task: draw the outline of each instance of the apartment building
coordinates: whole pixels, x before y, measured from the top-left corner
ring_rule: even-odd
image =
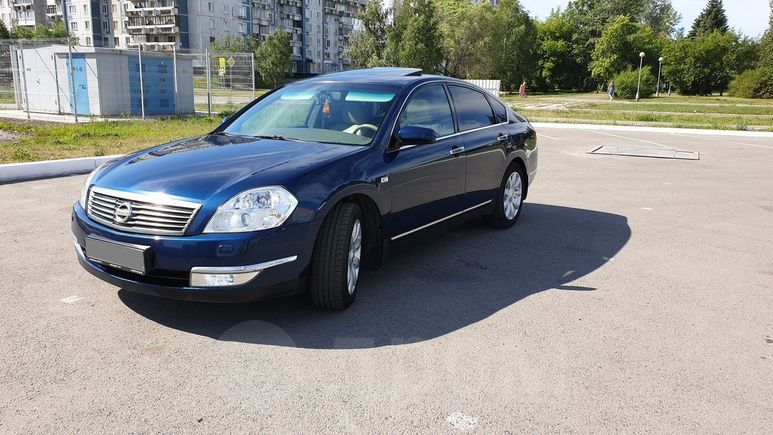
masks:
[[[25,27],[32,27],[49,23],[46,14],[47,6],[46,0],[0,0],[0,18],[9,29],[14,25]]]
[[[26,25],[45,24],[64,19],[72,36],[76,37],[79,44],[89,46],[160,51],[175,49],[198,53],[206,51],[212,42],[223,35],[242,36],[255,35],[263,39],[277,28],[290,34],[294,67],[296,73],[323,73],[348,69],[348,62],[342,55],[355,22],[358,9],[365,6],[366,0],[0,0],[0,17],[10,25],[13,21]]]

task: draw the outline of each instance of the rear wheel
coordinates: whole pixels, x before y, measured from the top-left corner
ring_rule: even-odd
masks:
[[[309,291],[313,303],[321,308],[341,310],[347,308],[354,300],[357,288],[362,254],[363,226],[362,212],[359,206],[353,203],[346,202],[337,205],[324,222],[320,231],[319,239],[312,258],[312,272]]]
[[[491,225],[498,228],[508,228],[515,224],[521,214],[525,190],[525,176],[520,166],[516,164],[510,166],[505,173],[494,203],[494,208],[491,214],[486,216],[486,221]]]

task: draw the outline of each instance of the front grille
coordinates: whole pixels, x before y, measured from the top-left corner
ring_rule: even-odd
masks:
[[[96,221],[111,227],[129,232],[151,234],[183,235],[199,208],[200,204],[170,198],[164,195],[149,195],[118,191],[103,188],[93,187],[90,192],[87,207],[88,215]],[[116,209],[121,206],[124,212],[131,210],[127,219],[125,213],[117,218]]]

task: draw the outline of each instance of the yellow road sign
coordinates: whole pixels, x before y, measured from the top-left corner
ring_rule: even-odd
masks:
[[[232,56],[228,58],[227,62],[230,67],[233,67],[235,64],[236,63],[233,57]]]

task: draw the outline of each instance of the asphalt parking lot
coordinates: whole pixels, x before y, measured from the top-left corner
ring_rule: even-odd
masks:
[[[90,276],[77,265],[69,229],[70,207],[77,199],[84,175],[0,186],[0,290],[0,433],[215,432],[311,433],[480,432],[769,432],[773,424],[773,153],[773,139],[638,132],[540,128],[540,168],[519,224],[509,231],[493,230],[474,220],[399,252],[380,270],[363,272],[359,298],[348,312],[318,312],[300,296],[246,305],[210,305],[164,300],[123,292]],[[600,145],[699,151],[701,160],[675,160],[586,154]]]

